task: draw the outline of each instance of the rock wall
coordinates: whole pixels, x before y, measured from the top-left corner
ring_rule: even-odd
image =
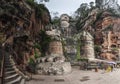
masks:
[[[97,21],[95,25],[96,25],[95,28],[95,33],[96,31],[95,36],[95,44],[98,45],[102,45],[102,48],[101,53],[100,55],[104,58],[102,59],[107,59],[111,60],[115,59],[113,60],[117,59],[118,53],[117,54],[119,47],[120,49],[120,38],[119,40],[120,34],[119,35],[120,29],[120,18],[113,15],[109,12],[106,12],[106,11],[102,13],[101,17],[102,19]]]
[[[37,60],[36,73],[41,74],[48,75],[52,75],[50,74],[55,75],[61,75],[66,74],[71,72],[71,66],[69,62],[65,62],[65,58],[63,52],[63,48],[61,40],[60,32],[57,31],[57,29],[54,29],[50,28],[52,29],[45,32],[51,37],[51,42],[49,43],[48,50],[45,57],[38,58]]]

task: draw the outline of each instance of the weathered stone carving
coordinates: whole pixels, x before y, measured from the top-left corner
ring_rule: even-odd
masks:
[[[36,67],[36,73],[40,74],[44,74],[48,75],[52,74],[55,75],[59,75],[66,74],[71,72],[71,66],[69,62],[65,62],[65,58],[63,54],[62,43],[61,44],[60,32],[55,29],[54,29],[50,31],[46,31],[47,34],[51,36],[52,41],[50,42],[47,54],[45,57],[39,58],[37,59],[37,63],[38,63]]]
[[[85,31],[83,31],[81,35],[81,39],[80,37],[81,41],[81,47],[80,45],[81,51],[80,49],[81,54],[81,58],[84,59],[89,59],[87,60],[91,59],[94,59],[95,58],[94,49],[94,44],[93,37],[90,35],[91,34]]]

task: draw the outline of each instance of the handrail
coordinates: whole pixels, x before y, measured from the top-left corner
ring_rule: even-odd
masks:
[[[1,69],[0,74],[1,84],[3,84],[4,74],[4,63],[5,59],[3,49],[2,51],[2,56]]]

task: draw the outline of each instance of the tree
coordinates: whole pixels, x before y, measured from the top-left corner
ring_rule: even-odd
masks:
[[[89,3],[90,7],[91,10],[95,8],[94,3],[95,2],[91,2]]]
[[[58,26],[60,21],[60,20],[59,16],[58,18],[59,12],[53,12],[52,15],[53,13],[52,24],[53,24]]]
[[[49,2],[49,0],[36,0],[41,2],[45,1],[43,2]]]
[[[86,17],[88,15],[89,9],[88,4],[86,3],[82,3],[80,6],[75,12],[77,15],[78,16],[80,16],[82,18]]]
[[[1,1],[0,2],[0,33],[4,34],[4,35],[6,38],[4,42],[4,44],[9,44],[11,48],[12,52],[11,52],[13,55],[15,51],[15,60],[19,63],[17,64],[23,63],[25,53],[29,53],[29,55],[32,49],[33,49],[34,43],[37,43],[37,39],[38,40],[43,40],[43,46],[41,46],[42,49],[44,45],[46,47],[49,41],[49,37],[45,36],[43,32],[43,36],[41,35],[42,36],[38,39],[37,38],[37,37],[41,30],[44,30],[44,26],[50,23],[50,15],[49,11],[45,6],[44,4],[39,4],[33,0],[3,0]],[[45,37],[48,40],[44,40]],[[22,61],[17,61],[20,59]],[[12,42],[11,40],[12,37]],[[9,41],[10,39],[10,43]],[[40,39],[41,38],[43,39]]]
[[[89,3],[91,8],[92,7],[94,6],[94,2],[91,2]]]
[[[41,3],[45,2],[49,2],[49,0],[34,0],[34,2],[36,2],[40,4]]]

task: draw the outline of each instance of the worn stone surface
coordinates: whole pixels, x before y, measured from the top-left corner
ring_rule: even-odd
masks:
[[[41,75],[43,76],[39,75],[34,75],[32,76],[34,80],[27,81],[27,83],[25,84],[120,84],[120,79],[119,81],[120,75],[119,76],[120,72],[120,69],[116,69],[112,72],[108,72],[107,74],[104,70],[99,70],[98,72],[92,71],[83,71],[79,70],[79,66],[78,69],[74,68],[71,74],[59,76],[49,76]],[[57,81],[57,82],[54,80],[61,80],[59,79],[63,80],[62,79],[65,81]],[[44,81],[41,81],[41,79],[44,79]]]
[[[48,50],[49,54],[59,54],[63,55],[62,43],[59,41],[52,41],[49,45],[49,52]]]
[[[44,57],[38,58],[37,60],[36,73],[39,74],[52,75],[50,74],[55,75],[61,75],[66,74],[71,72],[71,66],[69,62],[65,62],[65,58],[63,52],[63,48],[61,40],[60,33],[56,33],[59,32],[55,29],[50,28],[52,29],[48,31],[45,32],[51,37],[52,41],[49,43],[48,50],[46,53],[46,56]]]
[[[53,75],[60,75],[67,74],[71,72],[71,66],[69,62],[43,62],[45,63],[41,63],[37,65],[36,69],[37,69],[36,73],[39,74]]]
[[[94,45],[93,38],[90,34],[90,33],[84,31],[82,32],[81,41],[81,47],[80,45],[81,51],[80,49],[81,54],[81,58],[82,58],[85,59],[83,58],[88,59],[93,58],[94,59],[95,58],[94,49]]]
[[[53,54],[52,54],[44,57],[42,57],[37,59],[37,63],[52,62],[64,62],[65,61],[65,57],[63,55]]]
[[[102,21],[98,21],[96,22],[100,24],[96,24],[96,29],[97,27],[95,37],[95,44],[100,45],[102,45],[102,51],[100,52],[103,52],[99,55],[103,57],[103,59],[108,59],[110,60],[117,59],[118,54],[119,54],[117,49],[118,49],[120,48],[119,44],[120,46],[120,38],[119,40],[120,34],[119,35],[120,29],[120,18],[117,18],[113,16],[109,16],[112,14],[108,12],[104,12],[101,17],[103,17]]]

